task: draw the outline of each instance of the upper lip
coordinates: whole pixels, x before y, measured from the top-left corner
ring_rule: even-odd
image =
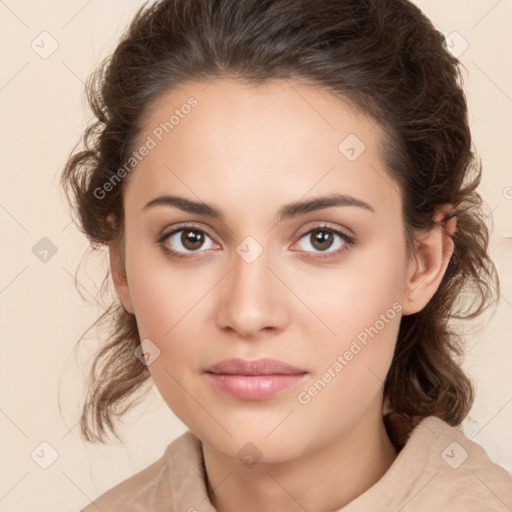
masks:
[[[224,360],[205,369],[207,373],[242,375],[257,375],[296,374],[302,374],[306,373],[305,371],[281,361],[267,358],[255,360],[246,360],[238,358]]]

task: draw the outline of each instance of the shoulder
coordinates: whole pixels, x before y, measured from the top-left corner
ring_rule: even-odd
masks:
[[[433,415],[422,421],[413,431],[404,448],[410,463],[421,469],[422,473],[409,497],[411,498],[411,506],[416,502],[418,507],[413,510],[423,510],[420,505],[424,503],[431,509],[439,509],[463,510],[467,512],[482,510],[483,505],[488,511],[510,511],[512,507],[512,476],[502,467],[492,461],[483,447],[467,437],[460,428],[454,427]],[[420,457],[424,460],[414,460]]]
[[[135,512],[161,509],[162,504],[167,503],[169,508],[173,495],[171,473],[179,468],[172,468],[172,464],[177,464],[176,458],[170,455],[177,455],[183,452],[188,452],[193,445],[191,436],[188,431],[169,444],[160,458],[140,471],[106,491],[79,512],[116,512],[120,511],[127,512]],[[173,507],[167,509],[172,512]]]

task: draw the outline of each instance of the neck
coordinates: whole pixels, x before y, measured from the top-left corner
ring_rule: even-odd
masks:
[[[397,454],[384,426],[381,407],[374,407],[367,414],[332,442],[313,452],[307,452],[296,458],[278,463],[258,463],[250,468],[244,467],[240,462],[224,456],[212,447],[203,443],[203,453],[207,477],[207,488],[210,501],[218,512],[260,511],[275,512],[284,510],[293,511],[326,512],[342,508],[375,484],[391,466]]]

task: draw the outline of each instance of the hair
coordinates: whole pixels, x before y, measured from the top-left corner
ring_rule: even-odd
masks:
[[[457,216],[457,230],[451,235],[455,248],[437,291],[421,311],[401,318],[394,357],[383,388],[390,407],[385,417],[386,427],[399,435],[406,433],[423,418],[433,414],[455,427],[469,414],[474,398],[474,386],[461,367],[464,337],[449,326],[449,320],[473,320],[499,298],[499,278],[488,252],[489,233],[483,211],[483,201],[476,190],[480,182],[482,165],[473,152],[460,61],[445,49],[444,37],[418,7],[406,0],[161,0],[140,6],[112,54],[106,57],[86,81],[87,99],[96,119],[90,123],[67,160],[60,180],[81,229],[95,251],[115,240],[123,244],[124,215],[122,199],[126,178],[99,200],[95,190],[114,178],[133,152],[144,114],[161,94],[185,82],[228,78],[257,86],[275,79],[293,79],[328,91],[374,119],[383,128],[382,153],[387,172],[399,188],[402,199],[402,214],[408,256],[413,255],[416,230],[429,230],[446,221],[435,222],[435,215],[444,204],[453,205],[448,218]],[[141,343],[135,316],[128,313],[116,297],[92,326],[105,323],[112,328],[95,356],[80,419],[82,438],[103,443],[107,427],[118,438],[112,416],[120,417],[135,404],[127,400],[151,378],[148,368],[133,353]],[[476,298],[466,310],[460,300],[465,292]],[[102,288],[110,282],[108,269]]]

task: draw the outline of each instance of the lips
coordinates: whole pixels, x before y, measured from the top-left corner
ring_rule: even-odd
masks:
[[[208,368],[205,372],[218,374],[239,375],[295,375],[307,373],[306,371],[277,360],[266,358],[255,360],[245,360],[237,358],[222,361]]]
[[[262,400],[270,397],[303,381],[308,372],[283,362],[271,359],[266,358],[252,361],[239,359],[225,360],[208,368],[205,373],[218,390],[244,400]]]

